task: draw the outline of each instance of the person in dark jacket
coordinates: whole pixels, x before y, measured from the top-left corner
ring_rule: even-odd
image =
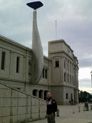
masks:
[[[52,96],[51,93],[47,93],[47,97],[46,101],[47,105],[47,113],[46,111],[47,115],[47,119],[48,123],[55,123],[55,113],[57,110],[57,104],[55,100],[51,98],[53,97]]]

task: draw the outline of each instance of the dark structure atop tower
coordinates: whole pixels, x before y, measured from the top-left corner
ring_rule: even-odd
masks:
[[[35,10],[43,6],[43,3],[39,1],[37,1],[35,2],[27,3],[28,6]]]

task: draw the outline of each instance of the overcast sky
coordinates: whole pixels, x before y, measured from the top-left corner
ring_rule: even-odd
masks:
[[[42,42],[44,55],[46,55],[47,57],[48,51],[48,41],[56,39],[55,26],[55,20],[57,20],[57,39],[63,39],[68,43],[73,50],[79,61],[79,86],[80,90],[85,90],[92,93],[91,82],[91,77],[90,73],[92,69],[92,0],[39,0],[43,2],[44,6],[38,10],[38,26]],[[32,9],[27,6],[26,7],[26,3],[34,1],[35,0],[0,0],[0,34],[4,36],[31,48],[32,30]]]

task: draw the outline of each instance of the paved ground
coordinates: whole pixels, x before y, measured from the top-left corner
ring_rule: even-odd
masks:
[[[86,111],[85,112],[82,104],[74,106],[58,106],[60,111],[59,115],[60,113],[60,116],[58,117],[56,117],[56,123],[92,123],[92,110]],[[43,120],[42,120],[31,122],[29,123],[47,123],[47,120],[45,119]],[[79,108],[78,108],[80,105],[80,111],[79,113]]]

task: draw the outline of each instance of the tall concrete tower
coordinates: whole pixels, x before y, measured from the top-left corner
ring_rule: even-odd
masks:
[[[44,5],[39,1],[35,2],[33,2],[26,4],[33,9],[33,23],[32,38],[32,54],[33,52],[32,61],[32,77],[31,84],[38,84],[42,74],[43,66],[43,53],[41,41],[37,25],[37,11],[36,10]]]

